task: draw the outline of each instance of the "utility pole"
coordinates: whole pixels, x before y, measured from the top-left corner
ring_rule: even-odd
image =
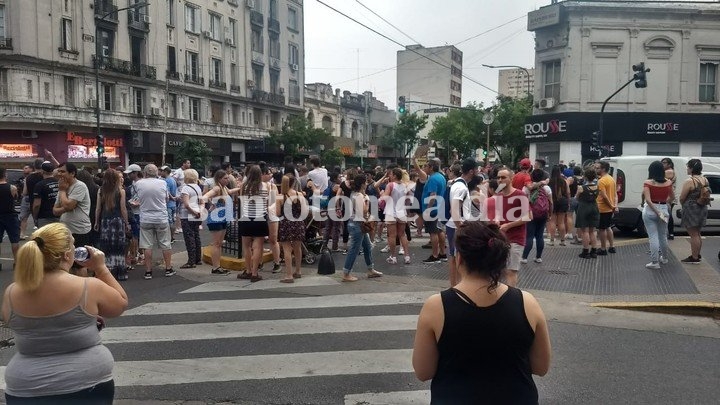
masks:
[[[169,79],[166,71],[165,95],[165,109],[163,130],[162,143],[162,147],[161,151],[162,155],[162,165],[164,166],[166,163],[166,156],[167,134],[167,123],[170,103],[169,96]]]

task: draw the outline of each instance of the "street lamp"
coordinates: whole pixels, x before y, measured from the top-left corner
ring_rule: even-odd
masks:
[[[525,68],[520,66],[514,65],[492,65],[482,64],[482,66],[489,68],[497,69],[500,68],[515,68],[520,69],[524,71],[527,77],[527,90],[528,96],[532,96],[531,90],[530,79],[530,75],[528,69]]]
[[[96,97],[95,104],[96,126],[96,140],[101,138],[100,127],[100,116],[101,112],[100,103],[100,84],[99,75],[101,54],[101,50],[99,38],[99,22],[104,20],[109,16],[125,10],[135,9],[148,6],[149,2],[140,2],[130,6],[110,11],[96,18],[95,25],[95,71]],[[98,152],[98,170],[102,172],[103,153]],[[96,2],[96,8],[102,3]]]

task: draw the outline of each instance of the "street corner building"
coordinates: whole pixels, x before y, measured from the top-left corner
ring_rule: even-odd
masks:
[[[544,158],[550,165],[563,161],[596,159],[601,155],[720,156],[720,118],[718,85],[720,57],[720,3],[703,2],[565,1],[546,6],[528,14],[528,30],[535,33],[535,67],[537,74],[534,89],[534,112],[525,122],[524,133],[529,144],[530,157]],[[633,66],[642,62],[650,70],[646,74],[646,87],[638,87],[631,84],[609,100],[602,115],[603,124],[602,137],[597,139],[603,103],[617,90],[634,77]]]
[[[98,164],[95,133],[103,134],[105,141],[104,154],[110,166],[125,165],[129,162],[161,162],[164,152],[167,163],[174,164],[179,146],[188,136],[204,140],[210,149],[213,162],[243,162],[252,159],[246,151],[246,145],[265,138],[292,116],[303,115],[304,69],[304,9],[301,0],[248,1],[244,0],[211,1],[207,0],[176,1],[106,0],[69,1],[65,0],[0,0],[0,158],[11,167],[20,167],[49,150],[60,161],[66,160],[93,167]]]

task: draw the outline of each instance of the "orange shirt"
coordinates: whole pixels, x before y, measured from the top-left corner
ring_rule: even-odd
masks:
[[[525,171],[520,171],[514,175],[512,181],[512,185],[514,189],[522,190],[526,186],[531,183],[532,183],[530,174]]]
[[[617,199],[616,185],[615,180],[608,174],[601,176],[598,182],[598,187],[599,193],[597,199],[598,208],[600,213],[606,213],[613,212],[613,206],[617,205],[616,197]],[[611,201],[612,205],[608,205],[605,199],[600,195],[600,191],[604,191],[609,201]]]

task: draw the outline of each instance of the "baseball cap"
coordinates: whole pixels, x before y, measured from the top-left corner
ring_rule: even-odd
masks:
[[[160,170],[165,171],[170,171],[171,167],[167,165],[163,165],[165,166],[160,167]]]
[[[55,168],[55,164],[49,161],[44,161],[41,165],[42,170],[49,173],[53,172],[56,167]]]
[[[520,161],[520,167],[523,168],[528,168],[532,167],[532,164],[530,160],[531,159],[525,158]]]
[[[127,170],[124,171],[126,174],[134,172],[141,172],[142,170],[140,166],[136,164],[132,164],[128,166]]]

